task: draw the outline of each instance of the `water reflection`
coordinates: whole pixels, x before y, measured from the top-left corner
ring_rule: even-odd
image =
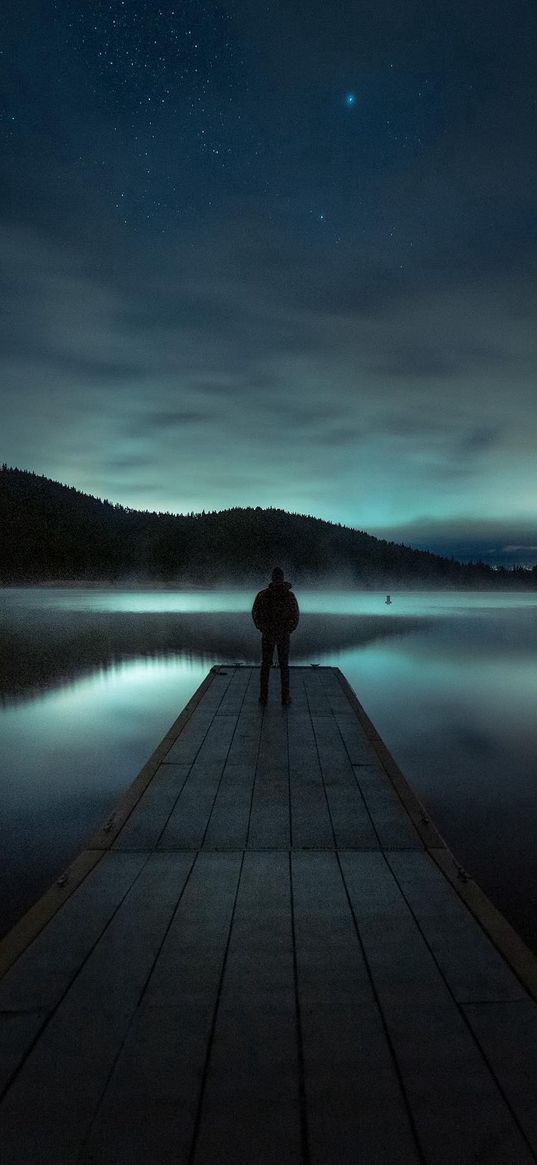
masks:
[[[208,667],[198,661],[147,658],[118,662],[48,691],[43,688],[29,700],[6,703],[1,717],[3,748],[1,849],[3,860],[0,872],[0,930],[5,931],[51,882],[109,814],[121,792],[130,782],[205,675]]]
[[[0,661],[0,694],[2,698],[29,698],[41,689],[70,683],[73,679],[103,668],[110,669],[127,660],[174,659],[177,664],[199,662],[209,667],[214,661],[257,663],[259,658],[259,637],[250,618],[246,597],[242,597],[243,609],[239,611],[227,609],[167,612],[148,610],[137,613],[121,610],[73,609],[73,597],[69,593],[67,605],[41,610],[36,606],[25,612],[20,606],[4,610],[2,631],[3,649]],[[428,623],[426,618],[395,616],[388,620],[375,614],[363,615],[306,612],[292,641],[292,655],[295,662],[319,661],[329,653],[336,653],[388,637],[406,635]]]
[[[252,596],[242,592],[195,593],[37,590],[0,591],[0,627],[4,649],[0,669],[3,750],[2,803],[2,929],[6,929],[75,854],[112,807],[214,661],[258,662],[259,640],[248,615]],[[293,641],[293,662],[337,663],[348,677],[374,721],[454,851],[528,940],[537,948],[537,858],[534,841],[537,825],[536,767],[537,603],[533,596],[435,594],[392,596],[393,606],[384,606],[385,595],[319,594],[300,595],[303,618]]]

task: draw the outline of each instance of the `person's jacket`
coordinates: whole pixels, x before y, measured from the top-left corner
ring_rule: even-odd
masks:
[[[258,593],[254,602],[252,610],[252,618],[258,630],[265,634],[276,636],[290,634],[295,630],[299,621],[299,607],[290,583],[283,581],[281,582],[271,582],[268,587]]]

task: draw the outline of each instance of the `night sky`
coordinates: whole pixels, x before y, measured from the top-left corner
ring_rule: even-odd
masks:
[[[526,0],[362,0],[211,3],[205,0],[34,3],[7,4],[2,35],[2,299],[10,305],[3,338],[1,459],[132,507],[185,512],[241,505],[273,505],[326,518],[419,546],[510,561],[537,562],[536,221],[537,7]]]

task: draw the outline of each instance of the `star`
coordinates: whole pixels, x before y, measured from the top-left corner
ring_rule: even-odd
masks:
[[[345,97],[345,103],[347,106],[351,106],[355,105],[356,101],[356,96],[353,92],[348,92]]]

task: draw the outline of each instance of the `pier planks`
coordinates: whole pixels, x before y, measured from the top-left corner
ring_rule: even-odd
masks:
[[[492,908],[479,919],[481,894],[457,894],[457,867],[337,668],[292,668],[292,706],[258,706],[258,669],[223,665],[211,672],[126,795],[117,812],[78,860],[72,881],[49,893],[5,941],[0,986],[0,1146],[3,1165],[178,1165],[252,1165],[453,1165],[523,1165],[537,1160],[537,1028],[535,959],[526,951],[515,975],[507,957],[516,946],[508,925],[502,957],[502,921]],[[494,943],[484,930],[490,913]]]

